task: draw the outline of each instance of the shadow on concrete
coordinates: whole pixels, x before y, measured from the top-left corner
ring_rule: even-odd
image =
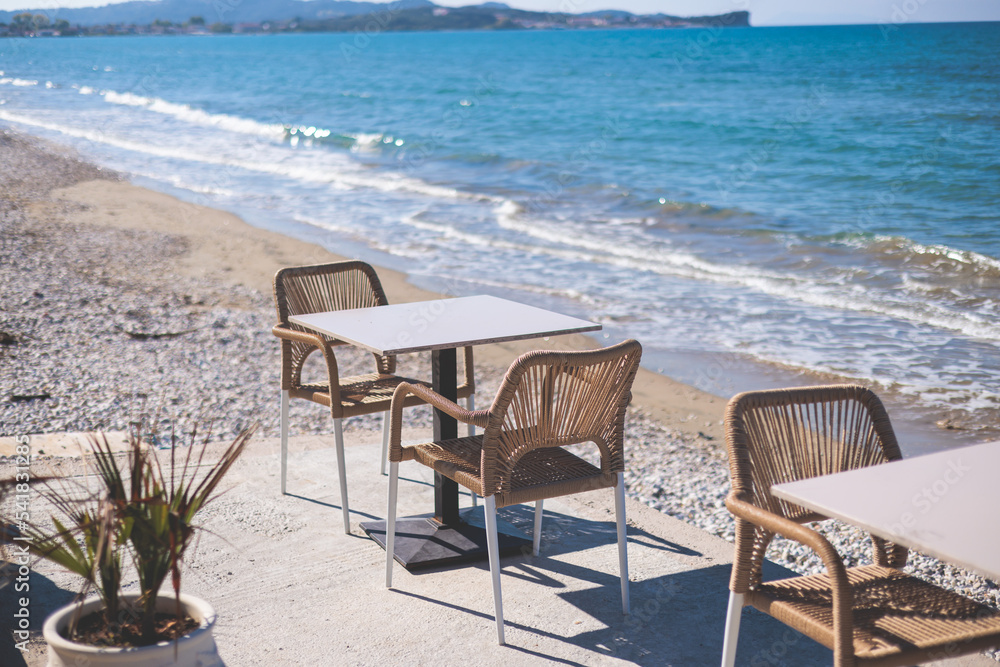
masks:
[[[342,506],[316,499],[307,497],[292,493],[286,493],[287,496],[293,498],[316,504],[322,506],[338,510],[338,511],[342,510]],[[378,520],[382,518],[368,513],[358,511],[354,509],[349,510],[352,515],[357,515],[374,520]]]
[[[587,521],[576,517],[544,510],[543,515],[540,551],[541,555],[553,556],[611,543],[617,543],[617,529],[614,521],[604,522]],[[630,525],[627,530],[628,542],[684,556],[701,556],[701,553]],[[534,517],[534,508],[526,505],[516,505],[499,510],[498,514],[506,521],[522,531],[528,537],[532,536]]]
[[[20,609],[20,598],[28,598],[29,630],[33,636],[39,636],[46,617],[56,609],[69,603],[76,597],[76,593],[59,587],[46,577],[32,570],[28,576],[27,589],[18,591],[14,588],[17,583],[17,566],[5,563],[10,580],[0,590],[0,665],[7,667],[22,667],[27,664],[22,653],[16,646],[17,640],[14,635],[14,630],[19,628],[15,615]],[[0,585],[5,580],[0,577]]]
[[[640,665],[714,665],[721,660],[730,573],[730,565],[715,565],[705,568],[686,571],[630,583],[631,615],[622,616],[616,577],[606,576],[606,585],[557,594],[606,625],[605,629],[580,634],[565,640],[587,650]],[[737,659],[738,665],[829,665],[832,659],[832,652],[768,616],[749,608],[743,611]],[[554,569],[561,570],[564,564],[559,562]],[[770,571],[769,577],[784,576]]]
[[[617,542],[615,522],[595,522],[546,511],[541,554],[537,558],[528,553],[502,559],[503,578],[513,577],[539,584],[538,595],[557,595],[599,622],[603,627],[571,636],[559,636],[516,623],[516,602],[509,602],[506,625],[538,636],[565,642],[594,653],[594,658],[613,658],[640,665],[714,665],[720,662],[729,591],[730,565],[711,564],[630,583],[631,615],[622,614],[618,570],[603,571],[558,560],[557,556]],[[832,659],[832,652],[767,615],[750,608],[743,611],[737,659],[738,665],[829,665]],[[702,554],[629,526],[628,542],[672,554],[697,557]],[[530,533],[533,507],[517,506],[501,510],[505,519]],[[786,569],[767,562],[764,573],[765,579],[778,579],[794,575]],[[485,561],[471,564],[482,571],[483,595],[490,595],[489,566]],[[564,664],[575,664],[516,645],[508,645],[510,649]],[[563,582],[569,578],[594,585],[567,591]],[[451,604],[394,589],[394,592],[452,608]],[[492,620],[492,616],[464,608],[459,610]],[[420,577],[449,568],[438,568],[419,572]]]
[[[642,666],[685,665],[717,665],[721,658],[730,569],[729,565],[716,565],[702,569],[686,571],[630,583],[631,615],[622,614],[617,576],[586,570],[598,586],[557,594],[602,624],[601,628],[570,636],[560,636],[515,622],[514,601],[509,602],[504,625],[541,637],[571,644],[594,654],[594,660],[611,658]],[[737,659],[737,665],[769,665],[795,667],[829,665],[833,657],[829,650],[772,618],[750,608],[743,611]],[[394,588],[393,592],[493,621],[493,616]],[[539,657],[558,664],[579,664],[515,644],[507,644],[508,649]],[[558,561],[550,561],[552,574],[578,576],[583,570]],[[545,572],[546,568],[535,565],[533,569],[541,582],[556,580]],[[489,573],[483,572],[483,592],[489,595]],[[512,574],[509,566],[504,568],[504,578]],[[540,590],[540,596],[552,593]]]
[[[591,521],[564,514],[544,511],[540,556],[532,556],[530,542],[533,529],[534,509],[529,505],[515,505],[498,510],[498,520],[516,528],[529,542],[518,555],[503,557],[502,562],[506,575],[542,582],[543,577],[536,572],[532,572],[527,564],[543,559],[610,544],[617,544],[617,528],[614,522]],[[683,556],[699,557],[701,553],[630,525],[627,531],[628,543]],[[450,570],[464,565],[452,563],[437,567],[431,567],[415,570],[411,573],[420,576]],[[489,571],[485,555],[482,560],[465,563],[465,567],[476,567]],[[510,572],[509,567],[516,564],[525,566],[522,573]],[[579,579],[588,579],[581,569]]]

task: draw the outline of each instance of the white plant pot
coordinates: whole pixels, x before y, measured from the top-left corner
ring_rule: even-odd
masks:
[[[120,666],[165,667],[224,667],[213,638],[212,631],[216,618],[214,610],[207,602],[189,595],[181,594],[180,601],[186,612],[199,623],[199,627],[175,641],[167,641],[148,646],[132,648],[119,648],[97,647],[70,641],[62,635],[79,606],[76,602],[60,608],[47,618],[43,627],[43,636],[48,645],[48,667],[75,667],[82,664],[88,667]],[[157,611],[173,611],[176,603],[175,597],[160,595],[157,600]],[[101,608],[102,601],[97,599],[82,603],[81,616]],[[139,594],[125,594],[124,598],[132,602]]]

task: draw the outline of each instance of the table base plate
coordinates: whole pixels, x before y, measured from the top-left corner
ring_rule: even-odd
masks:
[[[488,558],[485,525],[482,506],[464,510],[460,513],[461,523],[453,528],[436,521],[431,514],[397,518],[394,548],[394,559],[409,571]],[[518,529],[498,518],[498,547],[500,556],[531,553],[531,542]],[[384,549],[386,534],[386,521],[364,522],[360,527]]]

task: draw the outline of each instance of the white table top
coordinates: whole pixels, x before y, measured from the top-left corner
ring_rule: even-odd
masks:
[[[843,520],[884,538],[973,571],[1000,582],[1000,441],[932,453],[876,466],[772,486],[772,493],[776,496],[827,516]]]
[[[377,307],[291,316],[289,321],[379,354],[390,355],[412,352],[460,347],[556,335],[600,330],[602,325],[497,297],[483,295],[390,305]]]

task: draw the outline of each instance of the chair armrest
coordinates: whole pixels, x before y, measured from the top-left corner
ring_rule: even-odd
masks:
[[[403,382],[396,387],[392,399],[390,410],[389,462],[397,462],[411,458],[404,455],[401,446],[402,412],[406,397],[411,394],[418,396],[428,404],[464,423],[471,424],[485,428],[489,420],[489,410],[470,411],[449,400],[425,386]]]
[[[291,329],[280,323],[272,327],[272,333],[281,339],[283,345],[293,342],[309,345],[320,350],[324,358],[331,396],[331,410],[334,418],[340,417],[342,413],[341,403],[337,392],[340,385],[338,364],[332,347],[336,345],[336,341],[328,341],[318,334]],[[291,356],[286,363],[285,356],[286,352],[283,347],[282,358],[282,389],[289,389],[300,382],[299,374],[306,358],[313,350],[308,350],[303,356],[292,362]]]
[[[731,492],[727,497],[725,503],[731,513],[771,532],[796,541],[812,549],[822,560],[835,585],[847,587],[846,569],[840,556],[828,540],[818,532],[782,516],[761,508],[745,499],[742,494]]]
[[[813,550],[821,559],[831,580],[832,598],[832,608],[834,624],[834,640],[842,649],[851,650],[853,630],[853,595],[842,559],[828,540],[816,531],[777,514],[761,508],[747,500],[744,493],[738,493],[734,491],[727,496],[725,503],[730,512],[734,515],[766,530],[803,544]]]
[[[288,328],[282,324],[278,324],[272,327],[272,334],[282,339],[312,345],[321,348],[326,346],[325,341],[320,335]]]

